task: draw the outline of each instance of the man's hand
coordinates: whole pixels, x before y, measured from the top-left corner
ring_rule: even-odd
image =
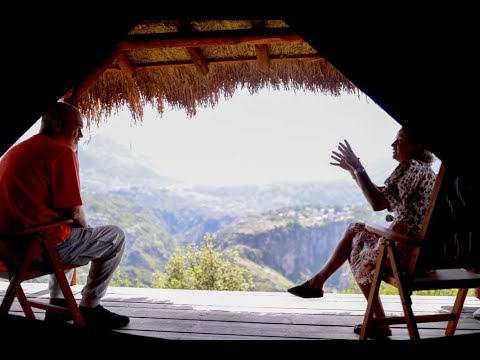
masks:
[[[66,209],[67,217],[71,218],[75,221],[74,222],[71,227],[88,227],[88,223],[82,206],[73,206],[75,207],[68,208]]]

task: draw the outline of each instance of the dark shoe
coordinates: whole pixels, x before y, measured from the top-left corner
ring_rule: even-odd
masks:
[[[307,281],[302,284],[288,289],[288,292],[296,296],[298,296],[304,298],[319,298],[323,297],[323,290],[321,289],[316,288],[312,287],[309,281]]]
[[[44,321],[49,322],[64,322],[73,320],[73,317],[69,314],[57,313],[50,311],[47,310],[45,313],[45,317]],[[49,302],[50,304],[64,307],[68,307],[66,300],[62,298],[51,298]]]
[[[393,334],[389,328],[382,327],[378,327],[376,328],[372,328],[369,335],[368,336],[374,339],[385,339]],[[358,324],[354,326],[354,332],[359,335],[360,335],[362,328],[363,324]]]
[[[129,317],[121,315],[116,314],[106,309],[100,305],[95,306],[97,307],[91,308],[80,306],[79,308],[87,326],[91,327],[109,329],[115,329],[123,327],[127,325],[130,321]]]

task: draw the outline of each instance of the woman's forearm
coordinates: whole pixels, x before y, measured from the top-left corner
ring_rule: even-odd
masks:
[[[388,205],[387,201],[380,190],[370,179],[362,165],[352,172],[352,176],[360,188],[362,192],[374,211],[378,211],[382,210],[387,209]]]

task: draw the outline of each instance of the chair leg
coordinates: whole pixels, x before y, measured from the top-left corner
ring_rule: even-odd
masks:
[[[410,338],[410,339],[419,341],[420,337],[416,321],[412,309],[411,292],[409,289],[405,289],[404,282],[397,266],[398,262],[398,258],[393,244],[388,245],[388,252],[391,262],[392,271],[398,285],[398,290],[402,305],[405,317],[405,322],[407,326]]]
[[[73,318],[75,325],[80,326],[86,326],[85,322],[74,297],[71,290],[70,285],[65,275],[64,271],[60,265],[61,263],[53,244],[45,242],[43,244],[47,253],[51,260],[55,275],[59,286],[63,294],[69,310]]]
[[[4,298],[0,306],[0,314],[5,315],[7,315],[15,298],[16,292],[19,286],[21,281],[18,275],[14,275],[10,278],[10,282],[5,294]]]
[[[386,258],[387,253],[385,247],[385,243],[383,243],[380,248],[375,271],[375,275],[373,280],[368,298],[367,308],[365,314],[362,329],[359,338],[361,340],[365,340],[368,338],[368,334],[372,327],[374,311],[377,304],[378,294],[380,286],[382,279],[382,275],[383,265]]]
[[[70,288],[68,281],[65,276],[64,271],[55,267],[55,275],[57,279],[60,288],[64,296],[66,302],[74,321],[75,325],[80,326],[85,326],[85,323],[75,299]]]
[[[33,312],[32,308],[29,304],[25,294],[22,287],[21,288],[21,284],[19,284],[18,288],[16,291],[16,295],[19,302],[26,317],[31,319],[35,319],[35,316]]]
[[[0,314],[8,314],[14,300],[15,296],[17,296],[21,306],[27,318],[36,319],[30,305],[21,287],[21,283],[24,281],[27,271],[35,256],[40,250],[40,241],[38,237],[31,240],[31,244],[22,262],[20,267],[16,273],[10,277],[10,281],[3,301],[0,307]]]
[[[28,303],[26,296],[21,286],[22,279],[19,272],[19,274],[14,275],[10,278],[10,282],[8,287],[4,298],[0,306],[0,315],[8,315],[16,295],[19,302],[26,317],[31,319],[35,319],[35,317],[31,307]]]
[[[446,337],[447,336],[453,336],[455,332],[463,307],[465,299],[467,295],[469,289],[467,288],[461,288],[463,289],[458,289],[458,290],[455,302],[451,313],[453,314],[454,318],[448,322],[445,332]]]

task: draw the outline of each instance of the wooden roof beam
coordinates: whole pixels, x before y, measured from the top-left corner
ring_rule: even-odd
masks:
[[[208,64],[202,51],[199,47],[187,47],[186,49],[196,68],[199,73],[203,75],[207,75],[209,71]],[[191,34],[192,32],[191,22],[187,20],[184,20],[179,22],[178,29],[179,33],[184,34]]]
[[[199,47],[186,47],[187,51],[191,57],[192,61],[196,68],[198,72],[199,72],[203,75],[207,75],[209,71],[209,69],[208,64],[202,51]]]
[[[264,29],[230,30],[212,31],[196,31],[188,34],[176,33],[146,34],[139,34],[129,35],[127,39],[119,43],[119,49],[126,50],[157,48],[186,47],[214,46],[225,45],[239,45],[237,44],[250,45],[275,44],[290,42],[300,42],[304,40],[289,28],[266,28]]]
[[[270,55],[268,45],[255,45],[257,60],[260,69],[261,69],[265,71],[269,71],[270,69]]]
[[[264,71],[269,71],[270,69],[270,56],[268,44],[256,44],[255,47],[258,63],[259,68]],[[252,28],[259,29],[264,29],[265,27],[265,21],[263,20],[252,20],[251,23],[252,24]]]
[[[89,74],[83,79],[83,81],[76,86],[70,97],[65,97],[64,101],[76,106],[79,98],[85,93],[86,93],[89,88],[106,70],[112,66],[118,56],[118,51],[116,51],[110,56],[106,57],[103,61],[101,65],[96,68]]]
[[[169,68],[191,66],[196,65],[191,61],[178,61],[162,62],[152,63],[136,64],[136,70],[139,71],[148,69],[163,68]],[[313,61],[324,60],[324,57],[317,54],[302,54],[298,55],[271,55],[270,58],[271,61],[279,62],[292,61]],[[212,59],[208,60],[209,64],[233,64],[253,62],[257,62],[258,60],[256,56],[249,56],[251,57],[234,58]],[[109,71],[121,71],[121,69],[117,67],[111,67],[106,70]]]
[[[130,74],[133,79],[136,75],[136,68],[127,58],[118,48],[110,55],[106,57],[100,65],[96,68],[89,74],[72,90],[72,88],[64,97],[64,101],[77,106],[78,99],[87,92],[91,85],[115,64],[117,64],[120,71]]]
[[[119,52],[116,61],[116,63],[119,67],[129,78],[134,79],[136,76],[136,71],[135,67],[123,52]]]

